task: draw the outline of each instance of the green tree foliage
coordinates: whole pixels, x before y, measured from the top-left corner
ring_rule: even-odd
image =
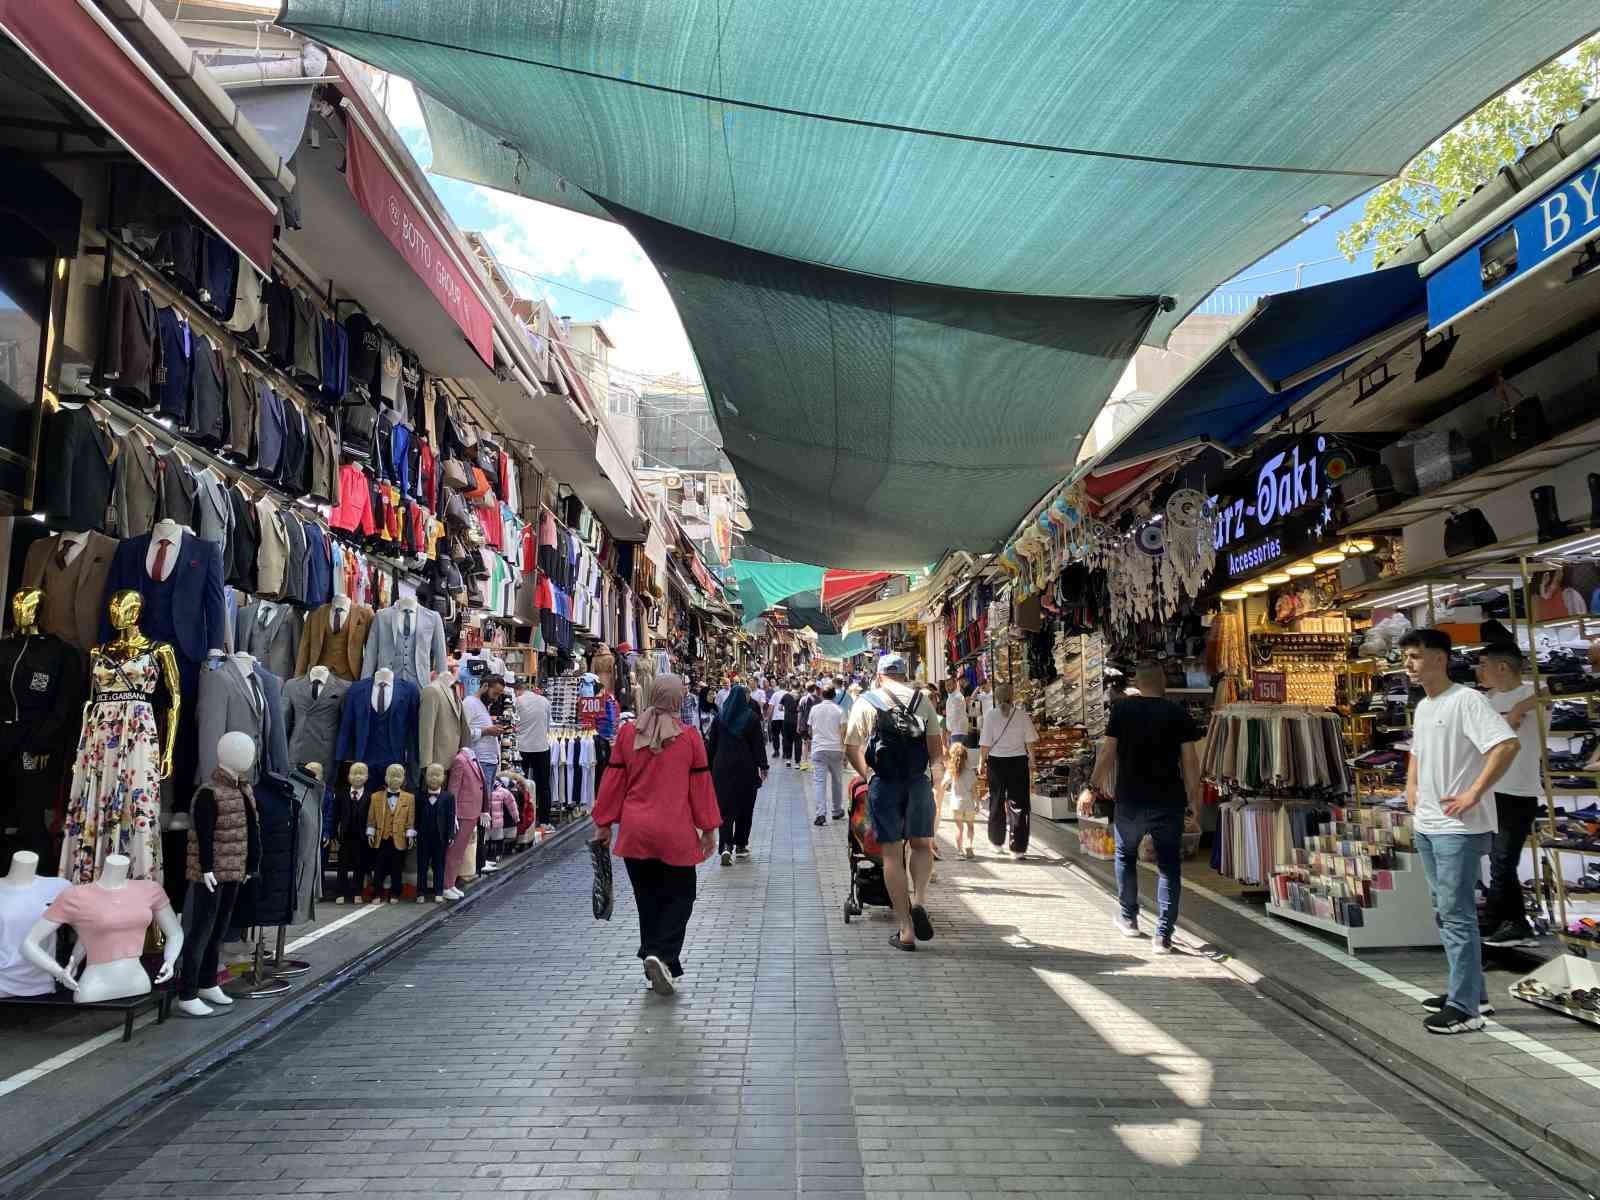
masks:
[[[1416,157],[1397,178],[1378,187],[1367,199],[1361,219],[1339,235],[1338,248],[1350,261],[1371,247],[1379,264],[1395,256],[1421,230],[1452,210],[1525,150],[1548,136],[1553,126],[1576,117],[1585,99],[1600,91],[1600,38],[1599,34],[1582,43],[1570,53],[1532,73],[1508,91],[1487,102]]]

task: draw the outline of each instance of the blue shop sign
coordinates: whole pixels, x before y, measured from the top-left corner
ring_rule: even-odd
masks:
[[[1437,330],[1503,287],[1600,235],[1600,157],[1573,173],[1430,276],[1427,281],[1429,327]]]

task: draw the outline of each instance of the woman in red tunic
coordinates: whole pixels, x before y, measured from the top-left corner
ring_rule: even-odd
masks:
[[[611,844],[613,853],[624,860],[638,909],[641,943],[638,952],[651,987],[658,995],[672,995],[683,972],[680,955],[695,898],[697,865],[713,855],[721,819],[701,735],[678,720],[686,686],[680,676],[655,675],[648,692],[648,705],[635,722],[624,725],[616,736],[593,810],[597,844]]]

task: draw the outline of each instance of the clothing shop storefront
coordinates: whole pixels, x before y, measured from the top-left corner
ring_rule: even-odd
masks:
[[[534,677],[552,691],[582,673],[597,645],[640,641],[634,543],[613,538],[608,521],[642,538],[599,468],[568,485],[549,477],[521,427],[533,412],[580,428],[576,414],[534,384],[529,342],[359,78],[335,60],[307,90],[303,131],[281,159],[219,88],[188,87],[207,73],[191,56],[187,75],[147,59],[144,44],[181,45],[154,14],[118,27],[92,4],[0,4],[0,148],[11,219],[4,249],[0,532],[7,549],[0,756],[12,785],[0,800],[0,1014],[7,1050],[1,1070],[47,1093],[57,1051],[125,1021],[132,1030],[176,1012],[212,1021],[164,1023],[159,1036],[187,1055],[302,994],[352,959],[434,920],[520,851],[573,828],[593,794],[594,757],[575,749],[529,760],[516,735],[474,740],[469,697],[487,674]],[[69,952],[127,905],[141,906],[147,931],[137,956],[66,970]],[[547,739],[582,738],[577,712],[555,714]],[[140,1059],[145,1081],[174,1065],[153,1049]]]

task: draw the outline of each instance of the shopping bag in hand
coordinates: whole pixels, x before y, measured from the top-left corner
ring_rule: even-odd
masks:
[[[593,913],[596,920],[610,920],[613,912],[613,877],[610,850],[608,845],[599,843],[589,843],[594,867],[594,879],[592,891]]]

